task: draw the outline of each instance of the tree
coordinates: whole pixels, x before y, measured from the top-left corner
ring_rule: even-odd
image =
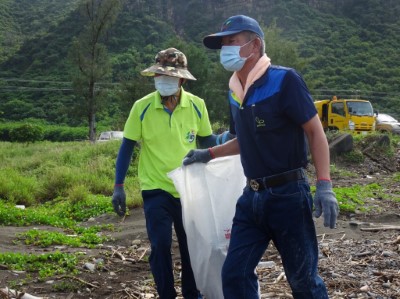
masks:
[[[123,0],[82,0],[80,8],[83,16],[87,21],[87,25],[78,37],[74,38],[70,53],[70,58],[74,66],[75,66],[72,79],[75,90],[82,100],[77,105],[78,110],[85,114],[87,118],[89,127],[89,138],[93,143],[96,139],[96,114],[101,108],[101,104],[103,94],[98,86],[98,83],[109,76],[111,71],[107,49],[103,42],[107,36],[107,31],[115,21],[121,9]]]
[[[276,24],[275,18],[271,23],[269,27],[265,28],[264,29],[266,45],[266,52],[271,59],[271,62],[276,65],[283,65],[289,67],[295,68],[296,70],[301,71],[305,68],[306,64],[305,59],[300,58],[298,51],[298,44],[294,42],[284,39],[281,35],[282,29],[278,28]]]

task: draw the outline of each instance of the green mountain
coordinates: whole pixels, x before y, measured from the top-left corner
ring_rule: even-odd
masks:
[[[112,64],[112,74],[107,78],[109,97],[109,102],[98,116],[98,120],[114,125],[114,121],[124,119],[133,101],[153,88],[151,80],[145,80],[139,75],[139,71],[153,62],[155,53],[168,46],[174,46],[184,51],[189,61],[189,68],[198,79],[195,83],[187,84],[187,89],[206,99],[212,121],[226,121],[227,115],[221,115],[221,110],[226,111],[225,93],[229,75],[219,65],[217,52],[205,49],[201,42],[204,35],[217,31],[227,17],[237,14],[247,14],[257,19],[266,31],[267,54],[271,57],[273,63],[294,67],[303,75],[315,99],[327,98],[336,95],[340,97],[359,97],[369,99],[377,110],[400,117],[400,61],[396,50],[400,47],[400,2],[393,0],[251,0],[201,0],[126,0],[116,22],[109,30],[103,42],[107,46]],[[4,120],[17,120],[28,117],[41,118],[54,123],[78,124],[83,122],[70,109],[78,99],[72,91],[70,65],[68,55],[72,41],[84,28],[85,22],[77,8],[80,0],[3,0],[0,4],[0,111]],[[25,108],[16,110],[16,106]]]

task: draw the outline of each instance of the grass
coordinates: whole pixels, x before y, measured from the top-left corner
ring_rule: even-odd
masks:
[[[106,213],[113,213],[111,202],[114,181],[115,163],[120,143],[115,141],[93,144],[86,142],[71,142],[59,143],[43,142],[25,145],[16,143],[0,142],[0,158],[2,162],[0,166],[0,225],[7,226],[20,226],[43,225],[53,227],[53,229],[32,229],[17,235],[13,242],[42,247],[59,246],[66,246],[79,248],[83,247],[92,248],[109,240],[105,232],[115,229],[112,225],[95,225],[88,227],[84,227],[80,224],[90,218]],[[69,254],[56,252],[42,255],[15,253],[0,253],[0,264],[12,270],[22,270],[27,272],[27,281],[35,272],[41,278],[62,274],[73,274],[79,271],[77,265],[81,258],[79,253]],[[137,177],[137,160],[133,159],[126,180],[127,203],[129,207],[139,206],[142,204]],[[18,208],[17,205],[24,205],[25,209]]]
[[[348,170],[337,167],[337,165],[335,164],[331,164],[330,167],[330,172],[332,176],[337,176],[350,178],[352,177],[356,177],[357,175],[357,174]]]
[[[87,142],[69,142],[61,143],[41,142],[27,145],[16,143],[0,142],[0,158],[2,162],[0,166],[0,199],[13,204],[30,206],[58,199],[82,200],[91,195],[99,195],[108,196],[112,195],[115,172],[115,162],[120,144],[119,140],[93,144]],[[137,161],[133,159],[126,178],[127,206],[140,206],[142,203],[137,176]]]

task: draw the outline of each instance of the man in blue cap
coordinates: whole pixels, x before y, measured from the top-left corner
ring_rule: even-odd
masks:
[[[247,185],[237,203],[228,252],[222,271],[223,290],[225,299],[248,299],[259,298],[259,286],[255,269],[271,240],[280,253],[284,269],[295,299],[328,299],[327,290],[317,271],[318,257],[318,244],[312,215],[313,205],[309,182],[304,169],[307,167],[307,138],[316,172],[317,181],[314,201],[316,218],[323,214],[325,227],[335,228],[338,211],[338,204],[333,191],[330,175],[329,146],[311,96],[301,76],[293,69],[271,65],[270,60],[265,53],[264,34],[257,21],[247,16],[239,15],[228,18],[219,32],[205,37],[203,41],[204,45],[211,49],[220,49],[220,62],[226,70],[233,72],[229,84],[229,97],[231,116],[230,132],[236,134],[236,138],[222,145],[202,150],[191,150],[183,160],[184,165],[199,162],[206,163],[214,158],[240,153],[242,165],[247,179]]]

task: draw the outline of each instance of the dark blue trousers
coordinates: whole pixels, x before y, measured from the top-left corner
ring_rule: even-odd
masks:
[[[258,299],[258,280],[255,269],[272,239],[281,256],[284,269],[295,299],[328,299],[326,287],[317,272],[318,254],[318,246],[312,214],[313,203],[308,182],[304,180],[291,182],[277,187],[270,188],[260,192],[255,192],[248,187],[244,188],[244,192],[237,202],[233,223],[230,243],[226,259],[222,270],[223,292],[226,299]]]
[[[171,253],[172,237],[172,225],[173,223],[178,241],[181,259],[182,275],[182,294],[185,299],[198,299],[199,295],[190,262],[186,234],[184,230],[182,216],[182,209],[180,199],[174,198],[171,194],[159,189],[154,190],[143,190],[142,195],[144,203],[144,209],[146,221],[147,232],[151,245],[151,252],[149,260],[151,269],[157,288],[160,299],[175,299],[177,295],[174,286],[174,279]]]

